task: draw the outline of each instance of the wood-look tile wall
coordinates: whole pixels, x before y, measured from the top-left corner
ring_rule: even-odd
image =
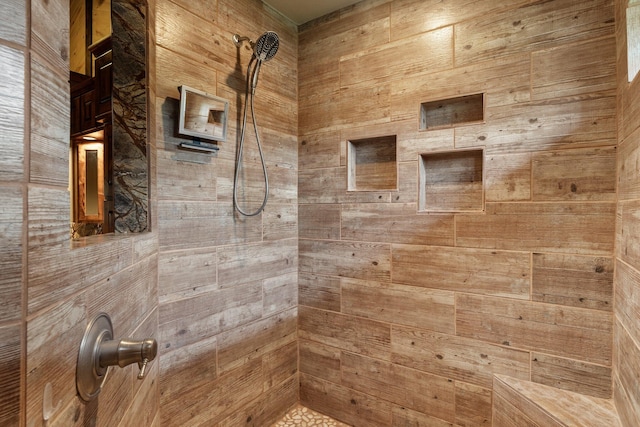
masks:
[[[640,253],[638,243],[639,230],[638,214],[640,207],[640,170],[637,161],[640,150],[640,117],[637,110],[640,99],[640,77],[637,76],[628,84],[627,55],[637,55],[638,45],[632,44],[632,52],[627,50],[627,32],[626,23],[627,7],[640,7],[636,2],[624,0],[616,0],[616,32],[618,60],[618,154],[617,164],[618,188],[617,222],[616,233],[614,315],[613,397],[620,417],[625,427],[637,425],[640,418],[640,391],[637,386],[640,375],[640,319],[638,315],[640,307]]]
[[[256,0],[245,1],[149,2],[149,84],[151,212],[151,233],[93,238],[70,244],[68,194],[69,124],[68,45],[69,3],[63,0],[1,2],[0,57],[4,76],[0,85],[0,135],[0,239],[0,426],[145,425],[234,425],[252,418],[255,425],[267,425],[298,400],[296,324],[297,286],[297,181],[296,30]],[[244,70],[251,53],[245,46],[239,60],[230,36],[236,32],[257,38],[264,30],[276,30],[282,38],[278,56],[262,69],[256,104],[271,180],[270,203],[262,216],[245,220],[233,213],[231,189],[236,142],[239,93],[244,89]],[[112,369],[99,398],[87,406],[76,397],[75,374],[77,352],[87,322],[102,310],[112,316],[115,337],[156,337],[161,349],[144,382],[136,380],[137,366]],[[177,152],[175,135],[177,86],[186,84],[231,100],[230,138],[216,158]],[[250,190],[256,193],[261,189],[254,146],[245,155]],[[51,400],[44,403],[44,390],[48,383],[52,388]]]
[[[162,426],[267,426],[298,401],[297,334],[297,28],[258,0],[202,0],[192,1],[168,0],[157,3],[156,102],[158,118],[157,181],[159,260],[159,288],[160,398]],[[264,213],[255,217],[244,217],[234,211],[232,190],[239,128],[245,97],[246,68],[253,52],[247,43],[238,50],[231,39],[235,33],[256,39],[267,30],[277,31],[280,38],[279,50],[274,58],[262,66],[255,98],[255,110],[269,175],[269,199]],[[221,150],[214,156],[180,150],[177,144],[191,141],[176,134],[180,85],[186,85],[230,100],[227,142],[217,143]],[[249,117],[239,195],[243,210],[254,211],[262,201],[263,180],[254,133]]]
[[[501,374],[605,398],[612,395],[613,286],[615,215],[629,217],[623,236],[633,236],[634,202],[616,208],[616,43],[613,1],[605,0],[539,2],[527,0],[469,2],[465,1],[369,0],[300,27],[299,38],[299,232],[300,282],[299,335],[302,403],[356,426],[425,425],[491,425],[492,374]],[[417,213],[420,154],[484,148],[484,213]],[[348,141],[396,135],[398,190],[347,191]],[[485,93],[484,122],[420,132],[420,103],[479,93]],[[635,377],[627,371],[617,377],[623,382]],[[617,341],[632,339],[627,335],[617,334]]]
[[[0,129],[4,141],[0,150],[0,235],[2,242],[0,261],[0,332],[2,345],[0,369],[0,424],[4,426],[39,426],[120,425],[128,423],[140,425],[158,425],[158,383],[159,363],[153,361],[145,381],[137,381],[137,366],[112,370],[98,400],[88,405],[82,403],[76,395],[75,376],[77,353],[87,322],[103,310],[111,315],[116,337],[157,337],[157,295],[157,233],[146,233],[134,236],[100,237],[70,243],[70,207],[68,186],[69,166],[69,2],[62,0],[35,0],[30,2],[9,1],[1,5],[0,55],[4,77],[0,86],[2,109]],[[45,400],[44,389],[51,386],[51,396]],[[151,1],[149,6],[152,13],[155,3]],[[151,109],[152,124],[155,115]]]

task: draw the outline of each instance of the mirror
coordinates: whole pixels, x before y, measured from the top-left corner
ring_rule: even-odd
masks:
[[[146,26],[147,6],[144,0],[70,0],[70,33],[71,133],[70,190],[72,194],[72,238],[112,232],[140,232],[148,229],[147,91],[146,54]]]

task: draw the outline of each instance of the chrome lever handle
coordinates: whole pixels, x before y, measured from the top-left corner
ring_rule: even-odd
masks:
[[[142,379],[145,377],[146,373],[146,368],[149,361],[149,360],[145,358],[143,361],[138,363],[138,366],[140,370],[138,375],[137,377],[138,379]]]
[[[145,373],[148,362],[154,359],[157,353],[157,343],[155,339],[147,339],[140,341],[134,341],[127,339],[123,339],[119,341],[106,341],[101,343],[99,350],[99,364],[101,368],[106,368],[109,366],[116,366],[124,367],[136,362],[141,370],[138,376],[139,380],[144,378]]]
[[[138,379],[143,379],[146,375],[148,363],[156,358],[158,346],[156,340],[150,338],[139,341],[129,339],[113,340],[113,329],[110,317],[105,313],[100,313],[93,319],[88,324],[79,349],[76,371],[76,388],[81,399],[88,402],[94,399],[99,393],[106,378],[109,366],[117,366],[124,367],[135,362],[138,363],[139,369]]]

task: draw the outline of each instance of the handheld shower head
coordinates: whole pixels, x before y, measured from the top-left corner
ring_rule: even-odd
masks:
[[[254,54],[259,61],[267,61],[273,58],[277,52],[279,45],[279,39],[278,34],[272,31],[268,31],[261,35],[253,46],[254,50]]]

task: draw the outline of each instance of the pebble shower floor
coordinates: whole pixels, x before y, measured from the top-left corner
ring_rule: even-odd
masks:
[[[348,425],[340,422],[300,405],[298,405],[291,410],[280,420],[272,425],[272,427],[294,427],[298,426],[307,427],[348,427]]]

